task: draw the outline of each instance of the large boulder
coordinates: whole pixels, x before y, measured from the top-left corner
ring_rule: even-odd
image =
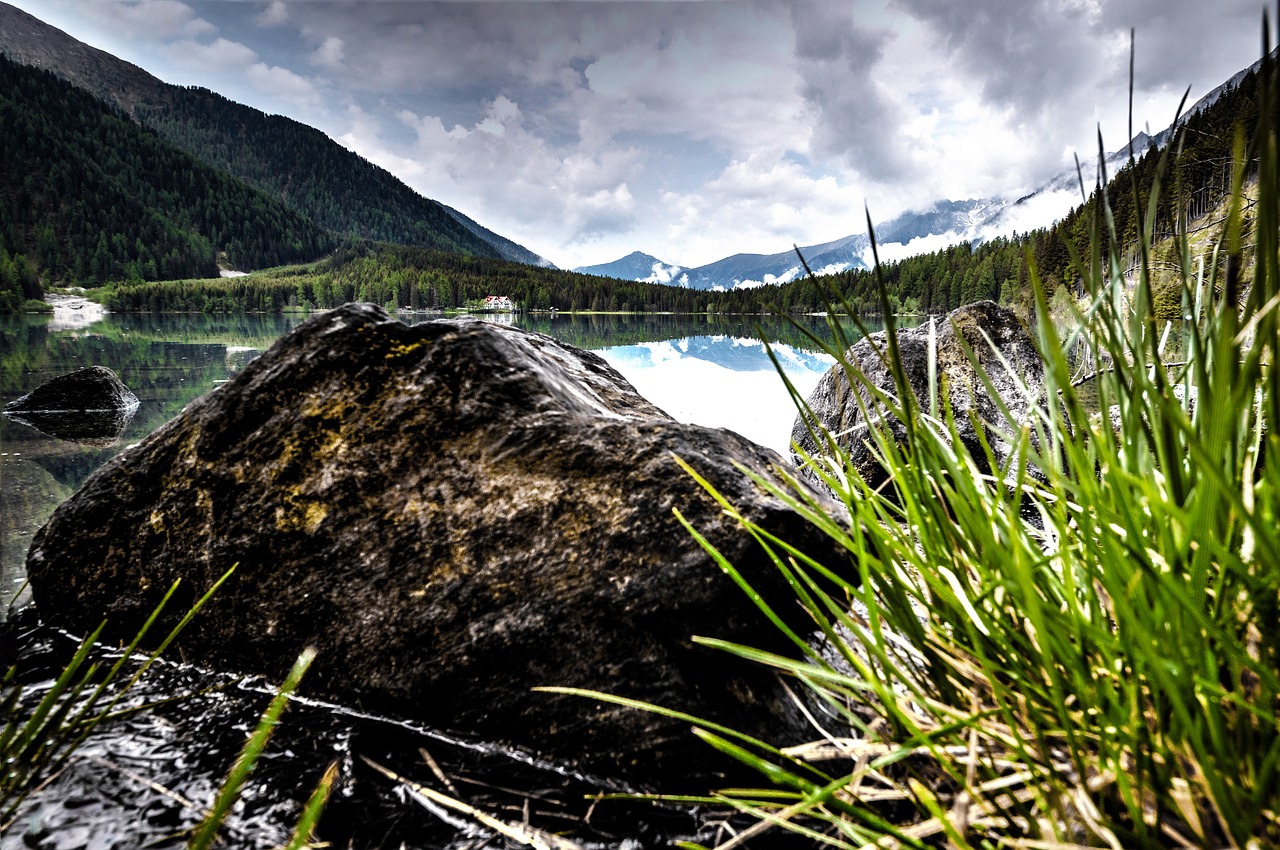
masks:
[[[234,564],[238,571],[182,636],[176,653],[208,666],[281,676],[304,646],[320,650],[303,689],[315,695],[524,746],[595,769],[639,778],[704,777],[720,763],[689,734],[687,723],[594,701],[530,691],[541,684],[589,688],[658,703],[783,743],[812,736],[771,674],[691,643],[691,635],[707,635],[785,652],[790,646],[672,515],[676,508],[738,567],[762,600],[799,629],[806,625],[792,594],[762,549],[675,462],[682,457],[752,520],[838,568],[842,550],[788,508],[753,485],[735,463],[767,476],[783,459],[729,431],[676,423],[644,399],[602,359],[544,336],[472,320],[403,325],[371,305],[351,305],[307,320],[234,378],[96,472],[36,535],[27,559],[38,609],[59,625],[83,632],[107,616],[116,636],[131,635],[176,578],[184,581],[186,605]]]
[[[997,464],[1004,464],[1013,448],[999,424],[1006,422],[998,403],[1003,403],[1021,424],[1029,423],[1036,406],[1044,404],[1044,363],[1032,339],[1015,313],[988,300],[960,307],[935,325],[936,373],[940,386],[939,405],[949,401],[960,440],[982,468],[985,464],[985,453],[970,414],[975,414]],[[797,415],[792,432],[793,443],[809,458],[828,455],[828,434],[847,452],[856,471],[874,488],[888,477],[871,447],[872,440],[862,408],[899,443],[906,439],[905,425],[883,407],[860,382],[856,396],[844,367],[837,363],[821,379],[807,400],[811,416]],[[896,332],[903,371],[920,408],[928,412],[930,403],[928,324]],[[883,331],[861,339],[846,352],[846,361],[874,386],[895,397],[898,391],[887,361],[887,333]],[[964,351],[967,344],[1001,402],[990,393]]]

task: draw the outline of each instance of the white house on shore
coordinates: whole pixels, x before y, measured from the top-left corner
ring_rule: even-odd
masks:
[[[515,305],[507,295],[500,296],[490,295],[485,298],[484,305],[484,309],[498,311],[514,311]]]

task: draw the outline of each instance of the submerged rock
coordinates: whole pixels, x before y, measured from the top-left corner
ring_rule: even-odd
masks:
[[[1019,422],[1029,422],[1033,406],[1044,404],[1044,363],[1034,343],[1015,313],[990,301],[980,301],[957,309],[936,325],[937,377],[947,396],[939,396],[940,408],[949,400],[960,440],[981,466],[986,456],[970,414],[976,415],[998,465],[1005,463],[1014,447],[990,424],[1006,422],[999,405],[1004,404]],[[797,415],[791,439],[809,457],[827,454],[826,435],[834,435],[838,444],[847,451],[858,473],[874,488],[888,477],[867,442],[872,439],[861,409],[864,405],[898,442],[905,441],[906,429],[896,417],[890,416],[865,388],[859,385],[856,397],[844,368],[838,363],[822,377],[807,401],[812,417]],[[909,384],[922,409],[930,409],[928,324],[896,332],[902,367]],[[893,396],[897,394],[894,378],[882,354],[887,356],[887,336],[883,331],[858,341],[846,353],[846,360],[875,386]],[[992,396],[963,349],[967,344],[1000,400]]]
[[[176,652],[204,665],[281,677],[303,646],[320,650],[303,688],[316,695],[522,745],[599,770],[640,778],[703,777],[727,763],[689,735],[688,723],[585,699],[530,691],[541,684],[589,688],[643,700],[709,718],[781,744],[813,737],[771,674],[690,642],[693,635],[712,636],[783,652],[792,648],[672,515],[678,510],[740,570],[763,601],[798,628],[806,625],[791,592],[761,548],[675,462],[683,458],[752,520],[838,568],[842,551],[794,512],[754,486],[734,463],[764,475],[783,459],[729,431],[676,423],[641,397],[604,360],[544,336],[472,320],[403,325],[369,305],[351,305],[307,320],[223,386],[99,470],[39,531],[28,554],[28,568],[37,604],[45,617],[74,630],[88,630],[106,614],[116,635],[132,635],[175,578],[183,579],[187,604],[234,564],[239,569],[180,639]]]

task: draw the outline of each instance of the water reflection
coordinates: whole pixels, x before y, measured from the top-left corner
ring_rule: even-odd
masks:
[[[114,410],[68,411],[44,411],[8,412],[4,414],[15,421],[29,425],[45,434],[61,440],[99,447],[109,447],[118,444],[137,410],[135,406]]]
[[[786,453],[796,408],[763,343],[757,339],[727,336],[698,336],[606,348],[598,353],[627,377],[640,393],[679,421],[731,429],[762,445]],[[780,344],[773,347],[780,366],[800,394],[807,396],[834,361],[831,357]]]

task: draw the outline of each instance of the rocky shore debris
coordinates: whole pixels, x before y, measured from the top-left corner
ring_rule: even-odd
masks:
[[[692,635],[711,636],[783,653],[796,651],[672,515],[676,508],[739,569],[760,599],[799,630],[807,626],[791,590],[762,548],[675,461],[684,459],[753,521],[837,570],[847,557],[831,539],[748,479],[739,466],[768,477],[784,458],[729,431],[677,423],[644,399],[602,359],[545,336],[475,320],[440,320],[407,327],[372,305],[349,305],[307,320],[233,378],[94,474],[36,535],[27,560],[36,603],[48,620],[82,632],[106,617],[117,635],[132,635],[176,577],[192,599],[235,563],[238,571],[184,633],[174,653],[209,667],[281,676],[305,645],[320,651],[302,689],[349,704],[529,748],[588,770],[636,779],[705,783],[731,762],[694,738],[688,723],[645,711],[531,690],[538,686],[567,686],[609,692],[701,716],[782,745],[816,735],[772,672],[691,642]]]

